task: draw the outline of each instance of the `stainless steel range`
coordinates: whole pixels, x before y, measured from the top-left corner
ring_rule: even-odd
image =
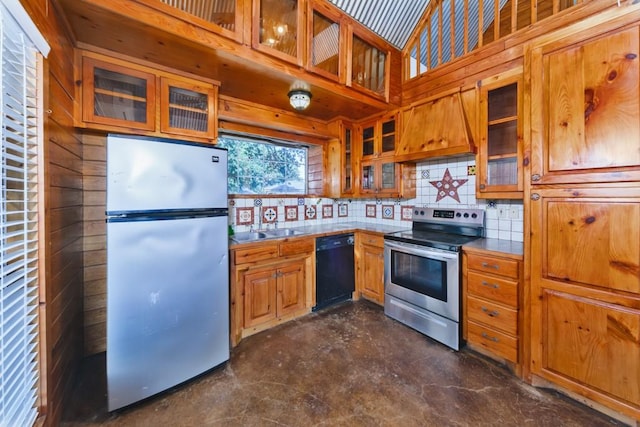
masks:
[[[416,208],[413,212],[413,225],[411,230],[387,234],[384,239],[385,314],[458,351],[460,344],[460,325],[461,248],[464,244],[484,236],[484,209],[450,209]]]

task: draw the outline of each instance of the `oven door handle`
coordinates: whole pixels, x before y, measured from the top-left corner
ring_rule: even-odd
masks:
[[[423,246],[404,243],[398,243],[390,241],[385,241],[384,244],[385,249],[387,249],[412,255],[435,259],[443,261],[447,261],[458,258],[459,253],[447,251],[431,248],[427,248]]]

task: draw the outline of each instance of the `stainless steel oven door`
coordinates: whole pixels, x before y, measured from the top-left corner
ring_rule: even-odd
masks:
[[[459,253],[432,248],[408,243],[384,240],[384,271],[385,293],[452,320],[458,322],[460,317],[460,266]]]

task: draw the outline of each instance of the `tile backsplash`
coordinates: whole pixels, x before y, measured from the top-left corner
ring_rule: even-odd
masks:
[[[237,224],[237,209],[246,212],[247,208],[254,208],[253,227],[258,228],[274,227],[276,219],[280,228],[330,223],[356,222],[375,223],[410,228],[411,222],[408,213],[412,206],[450,208],[457,207],[480,208],[486,210],[486,237],[523,242],[523,203],[519,200],[477,200],[475,196],[475,157],[471,155],[452,159],[436,159],[416,164],[416,197],[411,199],[337,199],[312,197],[302,198],[295,197],[267,198],[251,197],[229,199],[229,222],[236,232],[249,231],[251,224]],[[263,212],[269,212],[269,218],[261,217]]]

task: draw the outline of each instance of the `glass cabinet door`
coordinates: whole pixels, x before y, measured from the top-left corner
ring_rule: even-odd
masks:
[[[302,64],[301,45],[303,38],[302,31],[303,27],[303,15],[297,0],[254,0],[254,31],[253,40],[254,48],[295,63]]]
[[[386,96],[386,53],[357,36],[355,34],[352,39],[352,70],[351,79],[352,85],[358,86],[381,96]]]
[[[382,136],[381,147],[381,152],[384,156],[384,154],[392,154],[395,152],[396,144],[396,140],[395,136],[396,132],[395,127],[395,117],[382,123],[382,130],[381,138]]]
[[[353,159],[352,150],[352,130],[350,126],[345,126],[343,132],[342,165],[343,163],[342,172],[342,192],[348,194],[353,193],[353,167],[352,163]]]
[[[375,191],[376,187],[375,186],[375,168],[374,164],[363,164],[362,168],[361,185],[361,190],[366,192],[371,191]]]
[[[397,179],[396,171],[397,167],[396,163],[392,162],[382,162],[381,165],[381,174],[380,185],[382,191],[387,191],[396,189]]]
[[[335,80],[339,80],[341,72],[342,58],[340,51],[340,42],[341,30],[339,22],[339,16],[331,16],[325,13],[320,12],[311,8],[312,17],[308,52],[309,56],[308,61],[309,67],[312,71]]]
[[[213,86],[209,87],[163,78],[161,89],[161,131],[163,132],[214,138],[216,129],[215,120],[215,90]]]
[[[362,129],[362,157],[372,157],[375,153],[375,123],[370,125],[366,125]]]
[[[83,58],[83,121],[146,130],[154,130],[155,126],[154,116],[155,110],[154,102],[155,96],[155,75],[104,62],[91,58]]]
[[[483,86],[481,93],[482,125],[481,130],[483,134],[478,152],[478,197],[522,198],[522,182],[520,165],[522,156],[522,133],[519,118],[519,79],[511,79],[491,85]]]

